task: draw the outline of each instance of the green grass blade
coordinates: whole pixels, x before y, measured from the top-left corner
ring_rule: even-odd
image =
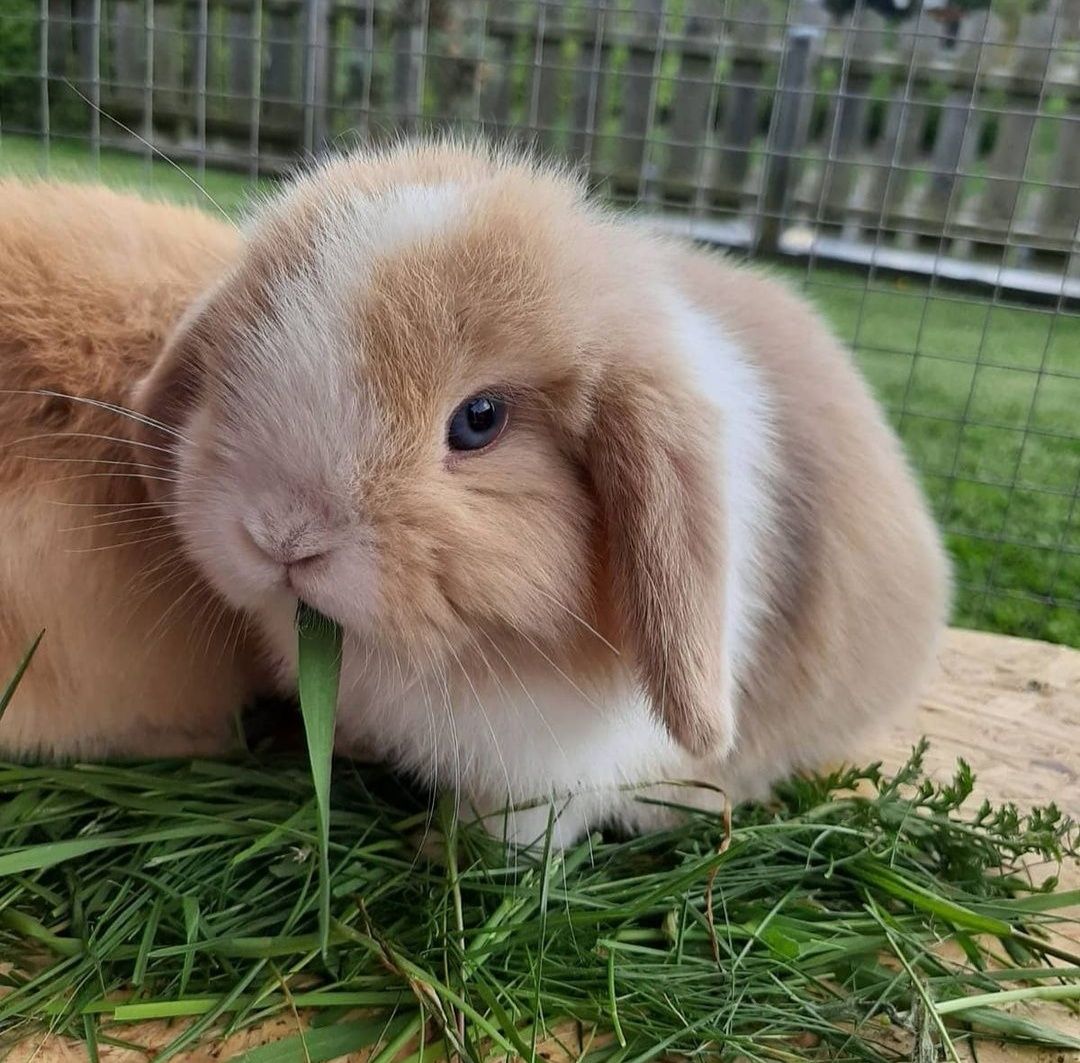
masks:
[[[327,953],[330,921],[330,876],[329,857],[330,789],[335,721],[342,652],[342,633],[340,627],[301,603],[297,615],[299,694],[318,812],[319,838],[319,923],[322,954]]]
[[[0,695],[0,718],[1,720],[34,656],[46,631],[42,630],[34,640],[22,658],[10,680]]]
[[[1080,1000],[1080,984],[1033,986],[962,997],[950,1000],[937,1002],[938,1013],[944,1015],[987,1007],[995,1007],[1005,1004],[1038,1000]]]
[[[1080,1039],[1033,1020],[989,1007],[969,1010],[963,1013],[963,1021],[1003,1038],[1061,1048],[1080,1049]]]
[[[392,1024],[389,1030],[385,1021],[366,1019],[343,1023],[320,1029],[310,1029],[287,1038],[258,1047],[234,1057],[234,1063],[324,1063],[376,1045],[382,1041],[395,1038],[402,1023]]]
[[[888,868],[871,862],[859,860],[848,865],[855,875],[864,881],[871,883],[885,892],[921,908],[955,926],[1004,938],[1012,934],[1012,926],[1003,920],[980,914],[930,891]]]

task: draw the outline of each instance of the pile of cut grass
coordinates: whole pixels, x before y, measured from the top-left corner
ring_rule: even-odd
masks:
[[[1023,865],[1077,853],[1077,829],[1051,807],[1021,816],[1013,808],[962,810],[973,782],[964,765],[948,786],[922,779],[921,748],[891,780],[874,768],[790,783],[771,805],[738,808],[729,832],[721,817],[696,814],[680,829],[630,840],[596,836],[571,850],[512,855],[473,827],[453,823],[446,804],[434,810],[384,773],[338,764],[332,786],[328,857],[330,916],[325,954],[320,941],[319,813],[309,766],[302,757],[253,758],[245,762],[52,767],[0,766],[0,957],[0,1035],[9,1041],[46,1027],[97,1045],[122,1042],[136,1020],[183,1018],[160,1060],[217,1031],[238,1029],[294,1008],[314,1013],[311,1029],[275,1047],[273,1059],[322,1059],[376,1044],[379,1061],[454,1053],[475,1061],[503,1055],[534,1059],[537,1042],[568,1029],[595,1033],[588,1060],[644,1060],[672,1053],[746,1059],[903,1059],[920,1043],[952,1059],[973,1027],[1006,1039],[1077,1048],[1078,1041],[997,1006],[1018,999],[1080,1000],[1080,958],[1052,943],[1048,931],[1080,895],[1034,887]],[[440,834],[449,857],[438,865],[418,857],[420,837]]]

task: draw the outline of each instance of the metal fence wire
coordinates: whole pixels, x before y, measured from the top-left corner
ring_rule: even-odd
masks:
[[[229,209],[251,188],[330,146],[434,129],[482,130],[578,160],[600,193],[735,253],[761,256],[815,300],[857,357],[893,417],[948,534],[959,577],[956,622],[1080,645],[1080,252],[1080,0],[200,0],[0,0],[0,168],[21,173],[90,174],[151,189],[176,178],[164,157],[179,163]]]

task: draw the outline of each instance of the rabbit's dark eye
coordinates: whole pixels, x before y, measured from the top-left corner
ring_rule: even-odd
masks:
[[[452,416],[448,428],[448,442],[451,449],[461,451],[479,450],[489,445],[498,438],[506,424],[508,411],[506,402],[496,396],[483,394],[474,396],[459,406]]]

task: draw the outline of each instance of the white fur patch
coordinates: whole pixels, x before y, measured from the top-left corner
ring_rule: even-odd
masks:
[[[444,233],[465,216],[466,204],[461,188],[453,184],[436,185],[407,185],[394,188],[377,196],[357,195],[327,203],[316,239],[318,254],[313,279],[326,293],[350,299],[369,275],[373,264],[395,253]]]
[[[242,412],[257,440],[259,431],[271,431],[275,444],[268,452],[288,455],[295,482],[320,484],[329,471],[352,467],[366,440],[325,430],[328,424],[357,425],[361,433],[372,422],[363,416],[356,367],[364,352],[355,345],[355,312],[376,263],[410,246],[438,236],[466,217],[466,201],[457,185],[401,186],[374,197],[357,193],[326,201],[311,237],[314,262],[283,274],[273,284],[269,298],[276,311],[273,326],[253,326],[246,338],[247,353],[233,373],[248,376],[242,389],[247,400]],[[341,490],[345,485],[336,482],[327,486]]]
[[[772,526],[772,501],[769,488],[774,469],[775,441],[766,389],[757,370],[717,319],[696,308],[679,293],[671,289],[665,298],[677,339],[677,348],[693,371],[702,398],[716,409],[722,419],[722,505],[726,523],[725,636],[733,677],[737,680],[752,654],[754,637],[765,610],[765,583],[762,565],[764,531]]]

